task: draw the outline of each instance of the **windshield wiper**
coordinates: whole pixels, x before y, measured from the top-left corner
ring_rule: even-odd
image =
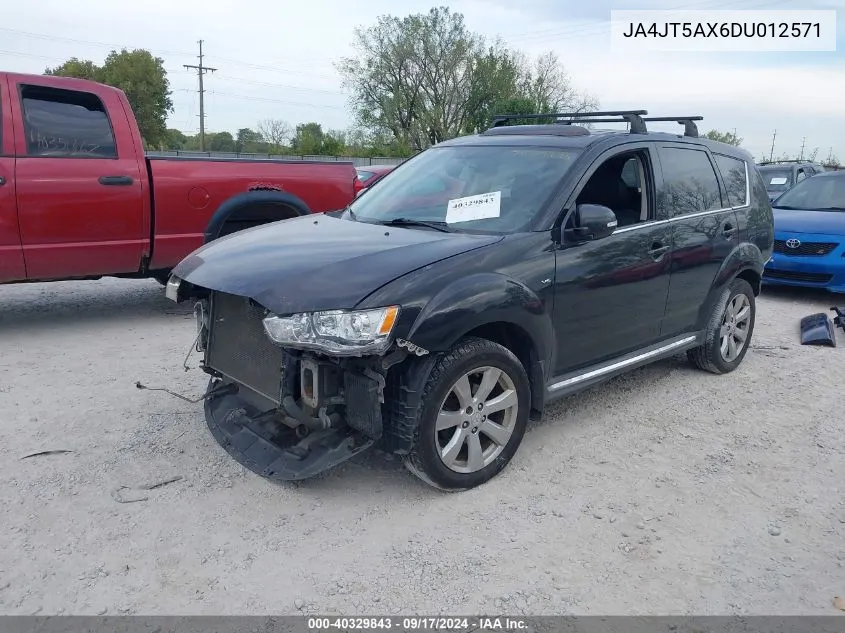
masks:
[[[378,223],[388,226],[420,226],[434,229],[435,230],[443,232],[451,232],[446,222],[430,221],[417,220],[409,218],[403,218],[401,217]]]
[[[821,208],[816,208],[813,210],[824,211],[845,211],[845,208],[841,207],[819,207]]]

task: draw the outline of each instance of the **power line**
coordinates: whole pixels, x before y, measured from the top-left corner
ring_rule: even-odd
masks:
[[[95,47],[120,50],[126,48],[146,48],[144,47],[134,47],[124,44],[120,46],[103,42],[91,40],[84,40],[59,36],[38,33],[16,29],[5,27],[0,27],[0,31],[12,33],[28,37],[50,41],[59,41]],[[163,54],[185,56],[191,56],[191,53],[180,51],[158,49],[152,52]]]
[[[343,107],[324,104],[318,104],[303,102],[299,102],[260,97],[223,92],[215,91],[206,91],[210,94],[229,97],[244,100],[283,104],[287,105],[331,109],[344,109]]]
[[[202,48],[203,40],[198,40],[199,48],[199,65],[182,65],[187,69],[196,69],[198,77],[199,85],[198,89],[199,95],[199,108],[200,130],[200,151],[204,151],[205,137],[204,85],[203,84],[203,77],[206,72],[214,72],[218,69],[209,67],[203,65],[203,53]]]

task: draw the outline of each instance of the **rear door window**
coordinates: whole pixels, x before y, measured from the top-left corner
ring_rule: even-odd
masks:
[[[719,183],[713,166],[707,153],[698,149],[670,147],[661,147],[659,152],[664,181],[664,191],[666,202],[673,216],[717,210],[723,208]]]

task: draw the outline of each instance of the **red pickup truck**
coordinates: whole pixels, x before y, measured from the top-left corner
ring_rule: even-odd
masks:
[[[108,277],[154,277],[165,283],[169,270],[199,245],[225,234],[260,224],[301,215],[342,209],[353,200],[360,187],[353,162],[172,157],[146,156],[141,135],[126,95],[116,88],[84,80],[46,76],[0,73],[0,283]]]

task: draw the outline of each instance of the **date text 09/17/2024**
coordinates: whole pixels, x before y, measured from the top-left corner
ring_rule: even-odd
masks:
[[[396,617],[384,616],[386,617],[309,617],[307,626],[309,631],[352,631],[375,630],[420,631],[434,631],[462,633],[482,630],[515,631],[526,630],[529,624],[523,619],[507,617]]]

